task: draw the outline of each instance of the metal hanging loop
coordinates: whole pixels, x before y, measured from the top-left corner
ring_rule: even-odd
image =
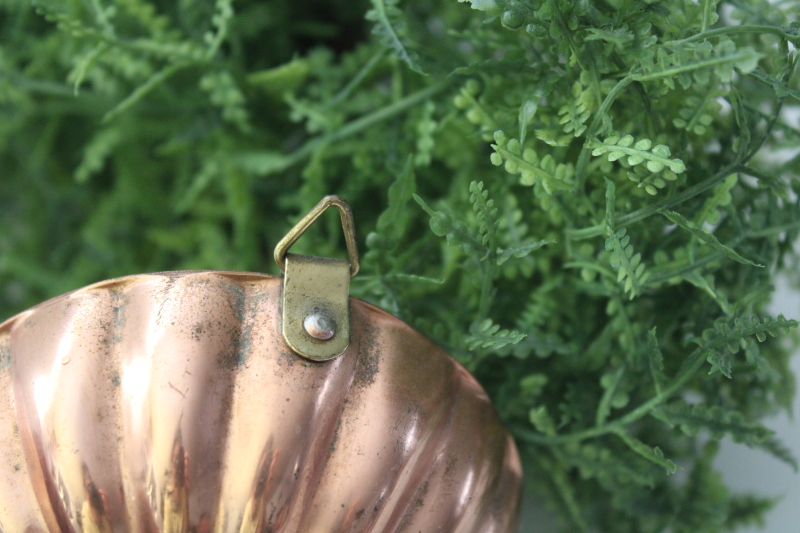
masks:
[[[359,271],[359,261],[352,212],[346,201],[339,196],[331,195],[324,198],[301,219],[276,246],[274,254],[275,261],[284,272],[283,279],[281,322],[281,332],[289,347],[299,355],[313,361],[322,362],[340,355],[350,345],[349,279]],[[349,260],[288,253],[289,249],[329,206],[335,206],[340,212],[348,252]]]
[[[286,271],[286,255],[289,249],[305,232],[328,207],[335,206],[340,213],[347,249],[350,266],[350,277],[355,276],[360,269],[360,261],[355,236],[355,230],[352,211],[348,203],[341,197],[337,195],[327,195],[314,207],[279,241],[274,251],[274,258],[276,263],[281,270]]]

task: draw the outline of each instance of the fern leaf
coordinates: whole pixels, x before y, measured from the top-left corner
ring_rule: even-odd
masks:
[[[404,170],[397,177],[388,190],[388,206],[378,218],[376,226],[376,231],[369,234],[366,241],[369,248],[389,251],[396,249],[400,239],[404,233],[408,222],[408,217],[405,211],[405,207],[416,191],[416,183],[412,156],[408,156]]]
[[[430,227],[434,234],[441,237],[445,237],[449,245],[461,248],[468,253],[477,254],[485,258],[489,253],[489,249],[477,238],[470,232],[464,223],[441,211],[436,211],[431,208],[417,194],[411,194],[414,199],[430,216]]]
[[[695,436],[703,429],[708,431],[712,439],[718,440],[727,435],[731,437],[734,442],[746,444],[747,446],[761,448],[792,467],[797,473],[798,469],[798,463],[791,451],[784,447],[780,441],[774,437],[774,432],[760,424],[746,421],[744,415],[736,411],[726,410],[719,406],[709,406],[702,404],[689,405],[682,401],[678,401],[669,405],[658,408],[653,411],[653,416],[671,425],[680,427],[682,432],[690,436]]]
[[[796,474],[800,471],[800,466],[797,459],[791,450],[784,445],[777,439],[773,437],[757,445],[758,447],[763,449],[778,459],[791,466]]]
[[[794,320],[787,320],[782,314],[776,319],[767,316],[762,319],[752,315],[749,326],[746,320],[739,318],[728,320],[721,318],[716,321],[713,327],[705,330],[700,338],[691,339],[691,341],[701,346],[701,351],[707,354],[707,360],[712,366],[709,374],[720,372],[727,377],[731,377],[731,366],[730,353],[737,354],[743,343],[750,337],[755,336],[759,342],[763,342],[768,334],[774,338],[780,333],[786,333],[797,326],[798,322]]]
[[[422,109],[422,115],[416,125],[416,131],[417,135],[416,142],[416,153],[414,156],[414,166],[421,167],[430,165],[432,158],[432,152],[435,145],[434,134],[437,128],[438,124],[432,117],[435,109],[435,104],[431,101],[427,101]]]
[[[511,258],[521,258],[526,256],[545,245],[551,244],[557,242],[554,240],[540,240],[540,241],[523,244],[505,249],[498,250],[497,257],[497,264],[501,265]]]
[[[524,145],[525,138],[527,133],[527,127],[531,120],[532,120],[538,109],[538,105],[532,101],[525,101],[520,107],[518,115],[519,129],[519,140],[521,145]]]
[[[623,291],[630,293],[631,300],[640,294],[649,274],[641,260],[641,253],[634,254],[634,249],[630,242],[630,237],[627,233],[626,227],[615,229],[615,185],[606,178],[607,190],[606,197],[607,201],[606,222],[606,231],[608,236],[605,242],[605,249],[610,252],[609,261],[612,267],[618,271],[617,283],[624,282]]]
[[[697,135],[701,135],[705,134],[715,117],[721,109],[721,105],[715,99],[726,93],[720,90],[712,90],[704,89],[702,97],[691,95],[685,99],[686,106],[677,111],[677,117],[673,119],[673,123],[676,127],[693,133]]]
[[[695,223],[698,227],[706,222],[713,225],[717,224],[720,221],[721,215],[718,208],[730,205],[732,199],[730,191],[738,182],[738,177],[735,173],[730,175],[712,189],[712,194],[706,201],[694,220]]]
[[[629,43],[635,39],[635,34],[626,26],[625,25],[611,30],[596,28],[588,28],[588,34],[585,38],[586,41],[603,41],[612,44],[621,49],[624,48],[627,43]]]
[[[663,453],[659,447],[652,448],[646,444],[628,434],[625,429],[619,429],[614,432],[631,450],[648,460],[664,468],[667,474],[673,474],[678,470],[678,466],[672,461],[665,458]]]
[[[633,172],[628,171],[627,175],[630,180],[638,184],[638,188],[644,188],[647,193],[651,195],[656,195],[660,189],[663,189],[669,182],[677,180],[677,174],[668,169],[664,169],[659,173],[650,173],[646,166],[638,165],[633,168]]]
[[[108,128],[100,129],[97,133],[85,147],[83,159],[76,169],[74,173],[75,180],[80,183],[85,183],[93,175],[100,171],[104,167],[107,160],[114,150],[122,141],[124,137],[123,132],[118,128],[113,126]]]
[[[176,73],[192,64],[192,61],[179,61],[168,66],[150,76],[147,80],[134,90],[131,94],[109,111],[103,117],[103,122],[108,122],[135,105],[151,92],[163,83],[170,77]]]
[[[622,365],[614,372],[608,372],[602,376],[600,382],[601,386],[605,391],[598,406],[596,414],[596,426],[601,426],[607,419],[613,408],[619,409],[628,404],[629,398],[625,391],[618,390],[627,369],[626,365]]]
[[[574,187],[574,168],[572,164],[557,163],[549,154],[540,160],[535,151],[529,147],[523,151],[521,145],[518,140],[513,138],[509,140],[503,131],[499,130],[494,135],[495,144],[490,145],[495,151],[491,157],[491,162],[496,166],[504,165],[505,170],[512,174],[517,174],[521,176],[520,182],[524,185],[533,185],[536,181],[540,180],[546,192],[551,195],[554,191],[571,191]]]
[[[590,91],[584,91],[580,82],[576,81],[573,85],[572,90],[573,99],[567,99],[567,103],[560,109],[558,113],[561,117],[559,123],[565,126],[563,129],[565,133],[572,133],[574,137],[578,137],[585,131],[587,127],[585,123],[591,114],[589,108],[592,97]]]
[[[374,22],[373,33],[379,37],[383,45],[391,49],[398,58],[403,61],[413,70],[421,74],[425,74],[419,63],[419,56],[413,49],[407,37],[407,25],[402,12],[397,6],[399,0],[371,0],[373,8],[366,13],[366,19]]]
[[[211,25],[214,31],[209,31],[203,36],[208,48],[206,56],[210,59],[215,55],[228,35],[230,23],[234,15],[233,5],[232,7],[233,0],[216,0],[215,11],[211,20]]]
[[[657,409],[654,414],[657,418],[674,426],[679,426],[682,432],[689,436],[695,436],[703,429],[708,430],[711,437],[717,440],[727,435],[731,436],[735,442],[756,445],[768,441],[774,433],[762,425],[747,422],[742,414],[736,411],[726,410],[718,406],[708,406],[701,403],[689,405],[682,401],[678,401],[671,404]]]
[[[634,138],[630,135],[619,136],[616,132],[601,141],[595,138],[589,140],[588,146],[593,149],[592,155],[597,156],[607,154],[608,161],[616,161],[627,156],[627,164],[635,166],[647,161],[646,168],[652,172],[659,172],[666,168],[678,175],[686,170],[682,160],[668,158],[671,154],[670,149],[664,145],[658,145],[652,148],[652,141],[645,139],[640,140],[634,144]]]
[[[760,68],[757,68],[747,75],[748,76],[772,87],[775,93],[778,98],[784,98],[788,96],[796,100],[800,101],[800,90],[789,87],[782,82],[769,76]]]
[[[526,337],[526,334],[517,331],[505,329],[501,330],[499,325],[493,323],[491,319],[484,319],[482,322],[473,324],[470,328],[470,332],[465,339],[465,343],[470,350],[474,350],[479,348],[498,349],[510,345],[516,344]]]
[[[211,103],[220,108],[225,121],[235,125],[241,131],[246,133],[252,130],[249,121],[249,115],[245,105],[246,99],[233,77],[228,71],[224,71],[206,73],[200,80],[200,88],[208,92]]]
[[[715,288],[714,279],[712,275],[704,276],[698,272],[693,270],[680,275],[682,280],[686,281],[705,292],[714,299],[726,315],[731,313],[731,309],[730,304],[724,294],[720,292]]]
[[[617,490],[630,483],[640,487],[653,487],[656,481],[655,468],[643,468],[639,462],[631,461],[627,457],[623,460],[618,454],[613,452],[608,448],[593,443],[580,446],[565,446],[559,455],[565,461],[577,467],[582,478],[594,478],[605,487],[612,490]]]
[[[488,198],[488,191],[483,189],[483,182],[478,182],[472,181],[469,186],[470,194],[470,201],[477,216],[479,224],[479,233],[483,245],[492,250],[496,250],[496,232],[498,224],[497,216],[498,210],[494,206],[494,201]]]
[[[471,8],[477,10],[486,12],[492,15],[497,15],[501,13],[502,9],[496,0],[457,0],[460,2],[470,2]]]
[[[728,257],[740,263],[757,267],[762,267],[764,266],[753,262],[741,256],[731,248],[723,244],[712,234],[704,230],[678,213],[664,209],[658,211],[668,219],[690,233],[699,240],[710,246],[712,248],[723,253]]]
[[[453,101],[456,107],[466,111],[466,118],[472,123],[481,126],[481,133],[484,140],[489,141],[493,138],[491,133],[497,129],[497,124],[494,119],[478,100],[477,96],[480,91],[480,85],[476,80],[471,79],[459,90],[459,94],[455,96]]]
[[[554,421],[546,407],[542,405],[543,406],[535,407],[530,409],[528,415],[530,423],[540,432],[546,435],[556,435],[556,430]]]
[[[663,356],[660,349],[656,333],[656,327],[649,331],[648,339],[647,352],[650,371],[657,394],[660,394],[667,383],[667,378],[664,372],[664,367]]]

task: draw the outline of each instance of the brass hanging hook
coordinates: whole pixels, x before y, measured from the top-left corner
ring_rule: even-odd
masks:
[[[326,361],[339,355],[350,345],[349,279],[359,271],[359,260],[352,212],[347,202],[339,196],[331,195],[325,197],[298,222],[276,246],[274,256],[277,265],[284,271],[283,282],[281,330],[286,342],[297,354],[314,361]],[[350,261],[338,259],[289,253],[289,249],[330,205],[339,209]]]
[[[279,241],[274,251],[274,260],[281,270],[286,271],[285,258],[289,249],[305,232],[328,207],[334,206],[339,210],[343,228],[350,265],[350,277],[355,276],[359,270],[360,263],[355,236],[355,230],[352,211],[348,203],[341,197],[337,195],[327,195],[315,206]]]

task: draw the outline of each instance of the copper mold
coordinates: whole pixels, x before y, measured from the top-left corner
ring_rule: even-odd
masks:
[[[475,378],[438,347],[398,319],[362,301],[351,299],[352,340],[343,355],[322,363],[299,358],[285,342],[279,330],[281,279],[262,275],[231,272],[180,272],[133,276],[96,284],[46,302],[0,324],[0,530],[5,533],[73,532],[92,533],[278,533],[388,532],[509,533],[515,531],[521,472],[517,449]]]

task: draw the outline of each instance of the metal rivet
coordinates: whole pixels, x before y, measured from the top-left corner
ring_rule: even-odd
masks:
[[[303,325],[305,330],[312,338],[325,341],[330,339],[336,334],[336,325],[335,321],[321,312],[316,311],[304,318]]]

